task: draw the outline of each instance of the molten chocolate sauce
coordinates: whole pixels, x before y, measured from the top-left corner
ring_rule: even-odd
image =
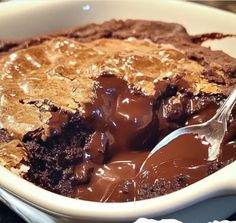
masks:
[[[144,195],[149,189],[158,196],[183,188],[207,176],[216,170],[216,166],[223,165],[234,160],[236,156],[236,147],[235,136],[236,124],[232,123],[226,138],[222,145],[220,154],[217,161],[208,161],[208,150],[210,147],[209,143],[195,135],[191,134],[186,134],[178,137],[160,150],[149,159],[145,165],[143,170],[139,173],[140,168],[147,156],[149,152],[158,141],[158,135],[160,126],[158,120],[165,117],[155,110],[155,99],[133,91],[131,87],[127,86],[126,82],[113,76],[102,76],[98,78],[98,84],[95,90],[94,103],[86,105],[84,116],[87,120],[89,128],[93,128],[94,132],[89,142],[86,146],[86,158],[84,162],[76,166],[75,173],[78,177],[85,176],[90,173],[89,177],[77,188],[75,197],[86,200],[106,202],[118,202],[139,200],[147,197],[150,195]],[[211,103],[205,109],[187,120],[186,125],[194,123],[200,123],[207,120],[214,115],[218,105]]]
[[[51,118],[49,121],[48,125],[50,126],[50,135],[57,135],[61,133],[62,129],[62,128],[66,126],[69,120],[69,115],[67,114],[62,111],[58,111],[56,112],[51,112],[52,117]]]
[[[96,163],[102,164],[118,153],[129,150],[142,150],[149,149],[157,143],[158,124],[156,115],[153,109],[154,98],[140,94],[142,93],[134,93],[132,89],[128,87],[126,81],[125,81],[114,76],[102,76],[98,78],[98,84],[95,93],[94,103],[86,105],[85,112],[85,117],[88,117],[88,123],[95,131],[86,149],[89,151],[90,156],[90,160]]]
[[[154,184],[157,178],[163,178],[172,181],[177,175],[182,174],[188,176],[185,183],[187,185],[195,182],[199,180],[208,175],[208,165],[212,164],[208,159],[208,149],[210,148],[210,144],[204,139],[199,139],[198,135],[192,134],[185,134],[178,137],[159,150],[158,152],[148,159],[144,166],[144,169],[138,178],[138,180],[147,181],[150,185]]]

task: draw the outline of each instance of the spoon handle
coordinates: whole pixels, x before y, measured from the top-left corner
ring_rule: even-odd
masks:
[[[221,123],[226,122],[226,125],[232,110],[236,102],[236,89],[235,87],[229,96],[225,101],[221,107],[217,111],[215,116],[214,117],[217,121]]]

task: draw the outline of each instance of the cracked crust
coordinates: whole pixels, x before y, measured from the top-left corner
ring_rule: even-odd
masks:
[[[99,25],[91,24],[69,32],[27,40],[19,43],[9,42],[0,42],[0,87],[1,91],[0,122],[1,129],[5,129],[12,138],[9,142],[1,142],[1,148],[6,148],[14,144],[18,151],[19,144],[24,136],[40,128],[43,129],[42,138],[46,139],[49,135],[49,121],[52,116],[51,112],[59,109],[70,113],[83,112],[83,105],[91,101],[93,97],[93,89],[96,84],[96,78],[104,73],[115,75],[126,80],[131,85],[145,94],[150,95],[155,95],[155,84],[164,79],[177,84],[180,89],[196,94],[202,93],[226,95],[235,84],[236,66],[236,60],[220,51],[212,51],[193,42],[191,37],[180,24],[133,20],[121,21],[112,20]],[[23,151],[19,160],[26,158]]]

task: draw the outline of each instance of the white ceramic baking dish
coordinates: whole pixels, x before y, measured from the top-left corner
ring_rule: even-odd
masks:
[[[184,222],[194,222],[198,223],[205,222],[216,219],[220,220],[227,217],[236,211],[236,161],[216,173],[186,188],[168,195],[143,201],[123,203],[101,203],[78,200],[67,198],[44,190],[16,176],[4,168],[0,166],[0,199],[20,215],[28,222],[46,223],[57,222],[131,222],[140,217],[146,217],[159,219],[166,218],[175,218]],[[236,25],[235,27],[236,16],[233,14],[214,9],[180,1],[157,1],[153,0],[119,1],[108,0],[98,1],[56,1],[52,0],[50,1],[14,1],[0,4],[0,39],[19,39],[57,30],[77,26],[91,22],[99,22],[113,18],[118,18],[123,19],[130,18],[159,20],[177,22],[183,24],[191,34],[207,32],[213,32],[236,33]],[[235,40],[228,40],[214,44],[214,47],[223,49],[236,57]]]

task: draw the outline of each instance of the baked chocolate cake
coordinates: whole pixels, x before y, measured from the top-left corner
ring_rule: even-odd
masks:
[[[130,20],[122,21],[112,20],[101,24],[90,24],[68,32],[36,38],[20,42],[0,42],[0,87],[1,91],[0,116],[0,164],[39,186],[56,193],[71,197],[102,202],[118,202],[145,199],[166,194],[178,190],[203,178],[216,171],[236,159],[236,132],[235,109],[229,122],[229,128],[224,140],[219,156],[213,161],[207,160],[208,148],[204,147],[201,152],[184,143],[186,139],[179,140],[179,150],[166,149],[157,156],[148,169],[138,174],[141,165],[150,151],[161,139],[174,130],[187,125],[204,122],[214,115],[217,109],[236,85],[236,59],[220,51],[215,51],[201,46],[201,36],[190,36],[182,25],[153,21]],[[195,147],[202,147],[197,141]]]

